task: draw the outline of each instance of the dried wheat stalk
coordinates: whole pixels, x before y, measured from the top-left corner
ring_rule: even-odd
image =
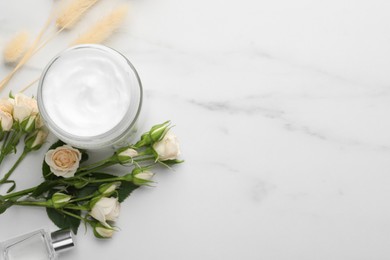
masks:
[[[39,42],[48,28],[52,21],[53,17],[53,13],[51,14],[47,20],[45,24],[34,41],[27,50],[14,69],[4,78],[0,81],[0,91],[4,89],[7,84],[18,70],[27,62],[32,55]]]
[[[88,30],[73,42],[72,45],[81,44],[89,44],[93,43],[95,44],[100,43],[107,39],[120,25],[125,18],[128,11],[128,5],[122,5],[112,11],[111,13],[104,17],[95,24]]]
[[[74,0],[60,12],[56,20],[56,26],[61,29],[68,29],[72,27],[75,23],[79,21],[83,14],[99,0]]]
[[[74,0],[71,4],[60,10],[56,22],[58,27],[60,27],[58,31],[52,34],[43,44],[39,45],[44,34],[56,16],[57,12],[53,11],[46,22],[44,26],[36,38],[33,43],[27,50],[21,58],[14,69],[4,78],[0,82],[0,91],[3,90],[8,83],[12,78],[17,71],[37,52],[42,48],[57,35],[62,31],[69,28],[77,22],[87,10],[95,4],[99,0]]]
[[[14,63],[20,60],[20,59],[27,50],[28,45],[29,35],[26,31],[22,31],[14,36],[8,43],[5,47],[3,51],[4,61],[7,63]]]

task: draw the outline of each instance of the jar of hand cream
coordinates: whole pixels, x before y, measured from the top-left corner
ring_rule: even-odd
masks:
[[[135,125],[141,110],[142,100],[142,86],[138,75],[133,65],[120,53],[110,48],[100,45],[80,45],[67,49],[55,57],[44,70],[39,82],[37,98],[41,115],[46,124],[53,134],[66,143],[79,148],[90,149],[98,149],[123,145],[135,130]]]

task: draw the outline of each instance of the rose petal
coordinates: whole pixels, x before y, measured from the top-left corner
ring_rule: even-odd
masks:
[[[95,229],[98,234],[102,237],[107,238],[111,238],[113,236],[114,232],[114,230],[109,228],[100,227],[96,227],[96,229]]]
[[[91,216],[103,224],[107,225],[105,217],[105,215],[102,211],[101,208],[97,207],[96,208],[96,204],[92,209],[90,213]]]

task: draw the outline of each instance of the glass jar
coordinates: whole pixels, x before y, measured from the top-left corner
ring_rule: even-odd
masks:
[[[99,149],[124,145],[136,130],[136,123],[141,110],[143,95],[141,82],[136,70],[127,58],[113,49],[101,45],[89,44],[75,46],[65,50],[53,58],[44,70],[39,82],[37,97],[39,109],[43,120],[52,133],[66,143],[78,148],[89,149]]]

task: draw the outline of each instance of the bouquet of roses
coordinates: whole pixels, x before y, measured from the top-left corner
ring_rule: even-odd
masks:
[[[9,155],[17,153],[16,148],[20,140],[24,139],[24,149],[14,164],[0,179],[0,185],[11,184],[6,195],[0,195],[0,214],[4,213],[7,209],[13,206],[32,206],[45,208],[50,219],[60,228],[71,228],[75,234],[81,222],[88,224],[93,228],[95,236],[101,238],[111,237],[116,229],[114,223],[119,215],[120,205],[130,194],[133,190],[141,186],[151,184],[155,166],[162,165],[169,167],[182,162],[178,158],[180,151],[176,136],[172,133],[170,123],[166,122],[152,127],[149,131],[143,134],[137,143],[117,149],[110,157],[98,162],[88,163],[88,152],[77,149],[59,141],[51,146],[44,159],[42,170],[44,181],[38,186],[19,191],[13,192],[16,187],[16,182],[9,179],[17,167],[29,153],[40,149],[47,138],[48,132],[41,119],[35,98],[19,93],[14,96],[10,94],[9,98],[0,99],[0,164]],[[13,63],[14,67],[7,76],[0,81],[0,91],[4,89],[17,72],[24,66],[29,59],[45,46],[57,35],[63,31],[72,29],[78,22],[98,1],[94,0],[74,0],[65,5],[59,5],[58,9],[54,8],[43,27],[30,45],[27,32],[21,32],[16,34],[3,50],[4,61],[9,65]],[[97,44],[106,40],[120,25],[127,13],[127,5],[120,5],[99,20],[72,42],[70,46],[77,44]],[[125,172],[121,174],[112,174],[109,166],[120,165],[125,166]],[[22,92],[39,80],[38,77],[20,91]],[[51,30],[51,34],[46,33]]]
[[[19,93],[14,96],[10,93],[9,98],[4,98],[0,99],[0,139],[1,143],[0,154],[0,164],[2,163],[6,156],[16,152],[16,147],[21,139],[24,137],[25,145],[23,151],[15,163],[4,176],[0,180],[0,184],[12,183],[12,185],[7,192],[11,192],[16,186],[14,181],[8,179],[16,168],[26,156],[27,154],[40,148],[45,141],[48,134],[48,132],[41,119],[38,109],[37,102],[33,97],[29,97],[21,93]]]
[[[59,141],[51,146],[44,159],[42,170],[44,181],[38,186],[0,196],[0,214],[5,212],[9,208],[13,206],[32,206],[45,208],[50,219],[60,228],[70,228],[76,234],[81,221],[92,226],[96,238],[110,238],[116,230],[114,223],[118,218],[120,211],[120,205],[130,194],[134,190],[140,186],[152,184],[153,170],[155,166],[162,165],[169,167],[182,162],[179,158],[180,150],[177,138],[171,130],[170,121],[154,126],[147,132],[143,134],[138,142],[118,149],[109,157],[97,162],[87,164],[88,156],[86,152],[72,147]],[[38,134],[35,134],[35,139],[28,134],[25,140],[28,151],[39,148],[37,144]],[[108,172],[113,165],[119,165],[124,166],[125,174],[113,174]]]

